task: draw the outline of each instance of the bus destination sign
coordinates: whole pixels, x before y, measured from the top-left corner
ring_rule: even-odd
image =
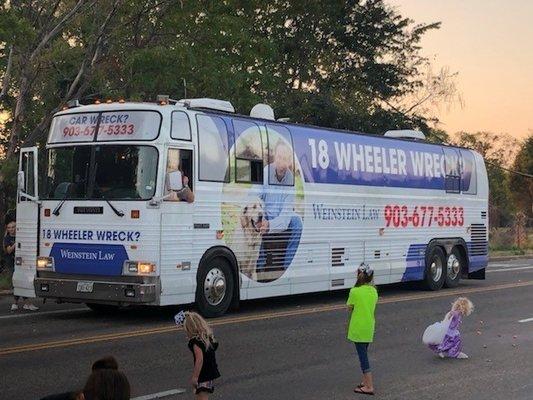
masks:
[[[161,117],[159,113],[152,111],[118,111],[116,112],[90,113],[67,114],[56,116],[53,120],[49,136],[49,143],[84,142],[89,142],[94,141],[95,132],[98,126],[97,141],[142,140],[152,140],[156,138],[158,134],[161,121]]]

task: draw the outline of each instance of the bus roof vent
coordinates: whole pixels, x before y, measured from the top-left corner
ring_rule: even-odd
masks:
[[[271,106],[270,106],[266,104],[261,103],[257,104],[251,109],[250,114],[251,117],[271,120],[275,120],[274,110],[273,110]]]
[[[207,98],[197,98],[195,99],[183,99],[179,101],[187,107],[192,108],[199,108],[208,109],[226,112],[234,113],[235,110],[231,102],[223,100]]]
[[[405,139],[418,140],[424,140],[426,139],[424,134],[420,131],[410,130],[390,130],[386,132],[385,132],[384,136],[386,137],[397,138]]]

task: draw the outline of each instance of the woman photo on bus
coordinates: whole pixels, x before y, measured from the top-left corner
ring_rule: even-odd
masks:
[[[375,318],[374,314],[378,298],[377,290],[373,284],[373,280],[374,272],[370,267],[362,262],[357,271],[357,278],[355,286],[350,291],[347,303],[349,314],[349,321],[347,338],[354,343],[359,360],[361,369],[363,374],[361,383],[354,390],[355,393],[370,395],[374,395],[374,390],[373,379],[368,358],[368,347],[373,341],[375,325]]]
[[[214,380],[220,377],[220,373],[218,369],[215,353],[218,347],[218,343],[215,338],[212,329],[205,320],[199,314],[192,312],[184,312],[182,311],[175,316],[175,321],[176,325],[183,328],[189,341],[188,346],[193,355],[194,364],[191,382],[197,400],[203,400],[208,399],[208,395],[214,392]]]
[[[190,182],[189,178],[186,174],[187,170],[191,171],[192,162],[188,157],[185,162],[190,162],[191,164],[187,169],[182,165],[184,157],[179,153],[185,150],[171,149],[168,152],[167,165],[165,183],[165,190],[168,197],[165,199],[172,201],[185,201],[189,203],[194,202],[194,194],[190,186]],[[176,183],[174,181],[177,176],[180,181],[178,185],[182,188],[175,188]]]
[[[15,260],[15,252],[16,242],[15,238],[16,232],[16,221],[9,219],[6,222],[5,231],[5,235],[3,241],[3,249],[5,256],[6,265],[12,276],[14,272]],[[19,304],[21,300],[24,304],[22,309],[32,311],[37,311],[39,308],[30,302],[27,298],[14,295],[14,301],[11,307],[11,311],[15,311],[19,309]]]

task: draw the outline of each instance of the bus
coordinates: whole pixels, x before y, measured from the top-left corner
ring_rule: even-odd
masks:
[[[21,148],[18,176],[15,295],[86,304],[96,311],[134,305],[166,306],[194,303],[204,316],[219,316],[243,300],[350,288],[354,285],[357,266],[364,262],[373,267],[376,285],[419,280],[430,290],[457,286],[461,278],[484,279],[488,258],[488,179],[482,156],[471,149],[428,143],[420,131],[390,131],[380,136],[291,123],[275,119],[273,110],[266,104],[256,105],[249,116],[236,114],[230,102],[216,99],[190,99],[175,101],[163,95],[154,103],[119,102],[85,105],[74,102],[53,117],[43,155],[39,161],[37,147]]]

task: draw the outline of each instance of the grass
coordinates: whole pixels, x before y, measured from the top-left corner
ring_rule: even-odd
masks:
[[[516,248],[512,249],[498,249],[493,250],[491,249],[488,254],[492,257],[511,256],[520,256],[524,255],[531,256],[533,257],[533,249],[521,249]]]
[[[525,242],[521,248],[517,247],[515,243],[515,239],[512,228],[492,228],[489,235],[489,252],[491,256],[529,255],[533,254],[533,229],[528,228],[526,232],[526,244]]]

